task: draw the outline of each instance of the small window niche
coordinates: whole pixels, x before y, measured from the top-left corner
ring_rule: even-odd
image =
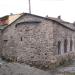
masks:
[[[4,43],[5,43],[9,40],[7,40],[5,38]]]
[[[61,54],[61,41],[58,41],[58,54]]]
[[[68,41],[66,38],[64,41],[64,53],[68,52],[67,51],[67,47]]]
[[[21,41],[23,41],[23,38],[21,36]]]

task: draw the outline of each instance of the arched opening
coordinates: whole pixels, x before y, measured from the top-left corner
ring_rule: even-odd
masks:
[[[72,51],[72,48],[73,42],[71,38],[70,43],[70,51]]]
[[[68,42],[66,38],[64,41],[64,53],[68,52],[67,51],[67,44]]]
[[[61,41],[58,41],[58,54],[61,54]]]

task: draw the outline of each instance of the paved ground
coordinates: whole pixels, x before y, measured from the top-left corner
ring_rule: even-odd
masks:
[[[58,68],[58,71],[62,72],[75,73],[75,60],[73,60],[71,64],[66,66],[67,67],[64,67]]]
[[[70,65],[69,65],[65,67],[60,67],[54,70],[50,71],[51,70],[45,71],[32,67],[30,67],[30,66],[17,63],[8,63],[4,61],[3,62],[0,58],[0,75],[71,75],[75,75],[75,61]],[[70,73],[71,73],[72,74],[70,74]]]
[[[52,71],[48,71],[53,74],[51,75],[75,75],[75,60],[73,60],[71,64],[66,66],[66,67],[63,66],[59,67],[51,72]]]
[[[25,66],[18,63],[7,63],[9,64],[4,64],[0,66],[0,75],[49,75],[51,74],[47,72],[36,68],[31,67],[27,65],[25,65]]]
[[[17,63],[8,63],[4,64],[1,64],[0,69],[0,75],[69,75],[67,74],[63,74],[66,73],[75,73],[75,66],[62,67],[52,71],[48,70],[50,71],[44,71],[33,67],[27,66],[29,65],[24,65]]]

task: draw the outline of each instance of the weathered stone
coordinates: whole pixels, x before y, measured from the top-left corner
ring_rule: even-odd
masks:
[[[61,55],[64,55],[65,51],[65,46],[64,41],[67,40],[67,46],[66,51],[69,52],[74,51],[75,47],[75,32],[72,30],[73,26],[70,28],[69,26],[69,28],[64,26],[56,21],[49,19],[43,18],[38,16],[32,15],[24,15],[21,17],[13,23],[3,30],[2,35],[2,49],[1,54],[6,58],[14,61],[23,62],[33,65],[33,64],[37,65],[41,65],[43,66],[48,64],[48,65],[52,64],[56,64],[57,60],[62,61],[65,56],[63,58]],[[60,57],[61,56],[58,60],[55,55],[58,55],[58,53]],[[60,50],[58,47],[58,42],[60,42]],[[72,41],[72,47],[71,44],[71,39]],[[58,51],[59,49],[60,51],[60,52]],[[68,55],[66,56],[67,58],[68,56]],[[71,59],[73,57],[72,55]]]

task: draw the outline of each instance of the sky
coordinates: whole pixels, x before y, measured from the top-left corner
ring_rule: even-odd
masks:
[[[60,15],[61,15],[61,19],[66,20],[64,21],[74,22],[75,20],[75,0],[31,0],[31,13],[34,14],[42,16],[44,16],[44,17],[48,15],[48,16],[52,17],[56,17]],[[0,17],[7,15],[9,15],[11,13],[16,14],[25,12],[24,13],[26,12],[27,13],[29,13],[29,8],[28,1],[30,0],[0,0]]]

